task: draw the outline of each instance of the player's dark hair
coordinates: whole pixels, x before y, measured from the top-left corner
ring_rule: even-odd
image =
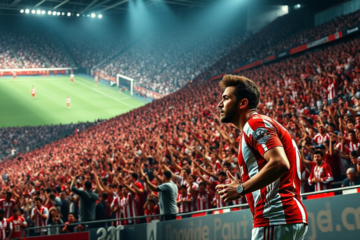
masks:
[[[219,177],[221,175],[226,176],[226,173],[222,171],[220,172],[219,173]]]
[[[17,211],[21,211],[17,208],[14,208],[13,211],[13,213],[16,213]]]
[[[101,194],[102,198],[106,200],[108,197],[108,193],[104,192]]]
[[[56,198],[55,194],[51,193],[50,195],[49,193],[49,197],[52,201],[53,200]]]
[[[228,87],[235,87],[233,93],[236,97],[237,102],[245,98],[248,99],[248,105],[249,109],[254,109],[258,106],[260,98],[260,90],[258,86],[251,80],[243,76],[240,76],[228,74],[223,77],[224,78],[220,81],[219,86],[224,90]]]
[[[187,189],[186,185],[181,185],[181,187],[179,188],[183,189]]]
[[[12,193],[10,192],[6,192],[6,195],[11,198],[12,197]]]
[[[323,152],[322,151],[318,151],[318,150],[314,152],[314,156],[316,154],[322,155],[320,156],[323,157]]]
[[[118,185],[118,189],[122,190],[123,186],[122,185]]]
[[[181,170],[183,170],[189,175],[191,172],[189,169],[185,168],[183,169]]]
[[[35,196],[34,201],[40,201],[38,202],[43,203],[43,201],[40,197],[36,197]]]
[[[349,130],[348,133],[349,135],[351,133],[355,135],[355,131],[353,130]]]

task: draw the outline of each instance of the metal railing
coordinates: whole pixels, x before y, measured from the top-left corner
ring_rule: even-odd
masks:
[[[76,226],[81,225],[84,227],[84,231],[91,229],[98,228],[101,224],[105,225],[100,227],[112,227],[111,223],[117,223],[115,222],[120,221],[135,220],[130,224],[143,224],[135,221],[139,219],[155,218],[159,218],[163,215],[159,214],[156,215],[140,216],[125,218],[114,219],[98,220],[68,224],[68,226]],[[237,208],[244,208],[238,210],[240,211],[247,208],[249,203],[243,203],[245,204],[232,205],[219,208],[212,208],[204,210],[195,211],[184,213],[179,213],[175,215],[178,217],[182,217],[182,216],[199,214],[204,213],[213,212],[230,209]],[[311,195],[321,194],[325,193],[342,191],[360,188],[360,185],[356,185],[354,186],[344,187],[313,192],[307,193],[302,193],[300,197],[305,197]],[[64,224],[59,225],[54,225],[38,227],[29,227],[23,230],[26,236],[30,236],[31,231],[36,231],[37,229],[52,228],[60,228],[60,234],[66,234],[61,232],[61,230],[64,226]],[[116,224],[113,225],[116,227]]]

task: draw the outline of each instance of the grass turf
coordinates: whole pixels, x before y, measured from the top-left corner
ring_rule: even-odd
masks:
[[[64,124],[88,121],[93,121],[97,119],[108,119],[144,105],[147,103],[125,93],[119,93],[115,87],[112,87],[99,83],[97,88],[94,82],[82,76],[74,76],[75,84],[71,84],[69,76],[54,76],[44,77],[41,76],[37,77],[17,77],[15,81],[10,78],[0,78],[0,127],[27,126],[37,126],[51,124]],[[30,91],[33,84],[37,92],[34,100],[32,98]],[[71,99],[70,109],[67,109],[66,100],[68,95]]]

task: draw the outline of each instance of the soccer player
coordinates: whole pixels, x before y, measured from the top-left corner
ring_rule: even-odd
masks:
[[[13,231],[11,223],[4,217],[5,212],[4,209],[0,209],[0,240],[9,240],[9,237],[6,237],[6,230],[10,229],[9,236],[11,236]]]
[[[31,92],[32,96],[32,100],[33,99],[35,98],[36,90],[33,85],[31,89],[29,92]]]
[[[224,90],[221,101],[218,105],[220,112],[220,119],[222,123],[232,123],[241,130],[238,159],[239,165],[243,172],[242,177],[242,183],[238,182],[227,170],[227,175],[231,180],[231,184],[221,184],[216,187],[222,199],[228,202],[239,198],[245,194],[253,216],[252,240],[274,239],[279,240],[302,240],[307,232],[308,224],[306,211],[301,201],[300,192],[301,177],[300,166],[300,153],[290,133],[276,121],[267,116],[261,115],[256,112],[260,97],[259,87],[251,80],[243,76],[225,75],[220,83],[220,87]]]
[[[15,81],[16,75],[16,71],[13,71],[13,81]]]
[[[70,109],[70,104],[71,100],[69,96],[66,98],[67,108]]]
[[[94,75],[96,76],[94,77],[96,86],[98,86],[98,77],[99,79],[98,75]]]
[[[8,219],[9,223],[12,225],[13,231],[12,235],[9,235],[11,239],[20,239],[21,237],[21,232],[22,228],[26,228],[27,227],[27,223],[23,217],[21,217],[21,213],[19,209],[18,208],[14,208],[13,211],[13,216]]]
[[[74,83],[74,76],[73,72],[71,72],[70,77],[71,83],[75,84]]]

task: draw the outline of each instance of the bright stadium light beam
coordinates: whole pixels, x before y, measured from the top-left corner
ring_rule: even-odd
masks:
[[[33,10],[31,12],[32,14],[36,14],[34,13],[37,11]]]
[[[65,12],[62,12],[63,17],[65,14]]]
[[[42,15],[45,15],[46,11],[44,10],[41,11]]]
[[[102,14],[99,14],[98,17],[100,20],[102,18]]]
[[[58,17],[60,14],[60,12],[57,12]]]
[[[21,8],[20,13],[24,13],[24,9],[22,9]]]
[[[67,16],[70,17],[71,15],[70,11],[69,13],[68,11]]]
[[[37,14],[41,14],[41,10],[37,10],[36,12]]]
[[[48,11],[48,15],[51,15],[53,13],[50,11]]]
[[[31,11],[28,9],[26,9],[25,12],[27,14]]]
[[[75,15],[78,17],[81,15],[78,13]]]
[[[91,16],[91,18],[95,18],[96,14],[94,13],[92,13]]]
[[[54,16],[56,16],[56,12],[55,11],[51,14]]]

